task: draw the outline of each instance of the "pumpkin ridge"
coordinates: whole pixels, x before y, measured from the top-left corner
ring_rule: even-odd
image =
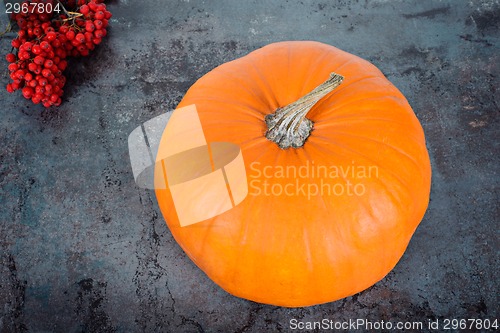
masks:
[[[344,84],[340,85],[338,89],[336,89],[333,91],[334,93],[327,95],[325,100],[321,101],[324,103],[326,99],[330,98],[336,94],[338,94],[347,88],[353,85],[366,80],[374,79],[378,79],[381,77],[379,76],[374,76],[376,75],[372,76],[362,77],[361,78],[351,81],[349,81]]]
[[[341,133],[343,131],[339,131],[335,128],[340,128],[347,127],[344,125],[349,125],[355,123],[362,122],[365,120],[377,122],[378,121],[385,123],[393,123],[399,125],[403,124],[392,119],[374,118],[369,118],[363,119],[355,118],[350,120],[347,118],[342,118],[338,119],[330,119],[336,121],[335,125],[334,123],[329,124],[324,122],[319,123],[316,127],[317,130],[323,130],[332,129],[335,131],[331,134]],[[414,141],[419,144],[422,144],[422,137],[417,137],[413,134],[409,135],[405,133],[407,139],[410,139]],[[315,136],[321,136],[326,139],[327,137],[323,135],[319,135],[316,132]],[[347,131],[343,133],[348,133]]]
[[[377,165],[381,168],[380,163],[375,163],[375,161],[363,154],[347,146],[339,144],[336,142],[332,142],[332,140],[328,138],[327,140],[330,144],[335,145],[344,149],[350,151],[366,160],[371,162],[375,165]],[[401,184],[403,188],[411,188],[411,183],[408,183],[400,178],[399,175],[393,173],[391,169],[385,168],[384,168],[387,174],[391,176],[395,179]],[[314,137],[322,139],[321,138],[317,136]],[[411,195],[412,197],[415,195]]]
[[[343,132],[335,131],[335,134],[345,135],[348,136],[355,137],[369,141],[373,142],[380,145],[383,145],[391,149],[404,156],[415,165],[416,165],[418,170],[422,169],[421,168],[418,162],[404,151],[397,147],[385,142],[368,137],[364,136],[351,134],[346,132]]]
[[[340,95],[345,88],[348,88],[355,84],[359,84],[359,83],[367,80],[376,79],[381,79],[381,77],[379,76],[371,76],[367,77],[363,77],[349,82],[349,81],[344,84],[341,85],[331,93],[327,95],[319,101],[314,106],[311,110],[311,114],[314,114],[315,109],[318,108],[320,109],[323,108],[325,103],[332,103],[332,104],[328,111],[334,110],[332,109],[335,105],[334,101],[331,100]],[[349,102],[348,102],[343,105],[348,105],[351,103]],[[340,109],[340,106],[337,107],[333,109]]]
[[[269,92],[270,92],[270,96],[272,97],[274,104],[269,103],[270,108],[269,113],[265,113],[268,114],[274,112],[274,110],[280,107],[280,104],[277,98],[276,93],[274,90],[267,81],[262,73],[260,68],[254,63],[253,62],[249,64],[252,69],[253,69],[255,74],[258,75],[259,79],[260,79],[260,83],[264,83],[262,84],[265,85],[266,89],[262,89]],[[270,100],[267,101],[270,102]]]
[[[359,207],[363,208],[365,212],[367,212],[373,222],[377,225],[383,225],[382,221],[374,213],[373,209],[365,202],[360,197],[355,195],[355,199]],[[399,199],[394,196],[392,192],[387,190],[385,183],[380,183],[381,188],[383,189],[388,198],[390,198],[391,202],[399,202]],[[358,220],[356,220],[354,224],[347,226],[350,231],[354,230],[359,231],[359,227],[357,226]],[[408,231],[411,226],[406,224],[403,226],[405,230],[402,235],[398,235],[399,237],[403,236],[407,238]],[[384,266],[391,265],[391,269],[397,264],[392,264],[391,263],[388,258],[384,262]],[[385,238],[394,237],[394,235],[390,235],[385,233],[379,233],[379,236],[383,236]],[[379,276],[381,273],[382,277],[388,274],[386,272],[384,275],[384,271],[382,267],[379,267]],[[361,248],[358,247],[357,250],[363,252],[367,249],[365,247]],[[342,179],[347,182],[348,180],[342,173],[340,175]],[[323,149],[324,147],[318,145],[315,149]],[[385,240],[382,244],[389,244]],[[355,235],[359,238],[359,233]],[[344,228],[346,226],[340,226]],[[365,288],[359,289],[364,290]]]
[[[313,68],[314,72],[306,76],[307,81],[303,82],[301,90],[297,99],[306,94],[312,89],[308,87],[315,87],[319,83],[310,83],[312,79],[316,78],[320,76],[324,76],[324,73],[328,73],[333,72],[338,73],[339,66],[334,69],[335,70],[326,71],[319,65],[324,62],[326,58],[332,57],[332,52],[329,50],[324,50],[322,55],[318,58],[314,58],[314,61],[309,64],[309,68]],[[341,65],[341,67],[345,64],[350,62],[353,60],[349,58],[346,62]]]
[[[267,115],[262,110],[247,103],[236,103],[236,101],[225,101],[221,98],[217,97],[211,97],[209,98],[193,98],[191,101],[195,104],[200,105],[206,103],[211,103],[226,104],[230,107],[234,107],[238,105],[236,112],[247,114],[252,116],[261,121],[261,117]],[[215,110],[211,109],[210,112],[211,114],[215,114],[219,113],[223,115],[227,113],[227,109],[221,110],[223,109]],[[202,113],[204,112],[202,108],[200,108],[199,112]]]
[[[365,203],[361,201],[360,197],[355,195],[356,196],[354,196],[359,205],[365,208],[370,214],[373,218],[378,220],[379,219],[374,216],[373,215],[373,210],[371,209],[366,208],[366,204]],[[322,150],[326,151],[324,152],[325,155],[329,153],[326,152],[327,151],[326,147],[323,147],[319,145],[318,144],[315,148],[318,150],[324,149]],[[397,201],[397,198],[394,197],[391,192],[387,191],[386,191],[391,199],[392,197],[393,201]],[[347,182],[349,180],[341,173],[339,174],[342,179]],[[385,188],[385,184],[382,184],[382,187]],[[324,199],[322,196],[318,196],[321,197],[323,200],[324,203]],[[325,206],[326,208],[326,204],[325,202]]]
[[[241,99],[236,98],[233,91],[234,87],[229,87],[226,89],[221,89],[220,87],[216,89],[209,86],[204,87],[198,87],[198,89],[203,89],[207,90],[210,97],[196,98],[197,97],[190,99],[193,101],[199,100],[202,101],[215,101],[232,105],[233,104],[237,104],[242,105],[249,109],[254,110],[260,114],[264,114],[260,109],[260,107],[256,107],[250,104],[249,101],[245,100],[243,105]],[[249,96],[253,97],[252,101],[253,103],[257,102],[262,106],[262,110],[268,106],[268,102],[265,96],[258,94],[251,90],[251,88],[247,86],[238,84],[237,79],[233,84],[238,85],[239,89],[245,90]],[[217,94],[210,94],[210,90],[215,91]],[[229,98],[235,96],[232,100],[228,100]]]
[[[349,100],[348,101],[343,103],[344,104],[334,103],[329,100],[329,96],[326,97],[322,104],[330,102],[333,105],[329,106],[328,105],[328,110],[322,112],[322,116],[323,115],[333,112],[337,110],[348,109],[347,105],[348,106],[352,106],[359,102],[365,102],[371,100],[382,100],[384,99],[393,97],[395,100],[402,101],[401,97],[399,96],[394,95],[394,96],[389,95],[387,96],[381,95],[379,96],[362,98]],[[355,115],[350,110],[346,112],[346,113],[350,115]],[[316,121],[316,122],[320,121],[324,119],[334,119],[335,118],[323,118],[323,119],[317,120]],[[310,114],[313,114],[312,110]],[[321,105],[319,105],[323,107],[325,106]]]

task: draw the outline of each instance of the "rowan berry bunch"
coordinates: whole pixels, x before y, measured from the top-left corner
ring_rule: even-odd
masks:
[[[21,90],[24,97],[36,104],[40,103],[45,107],[56,106],[60,105],[66,78],[63,73],[68,65],[68,57],[88,56],[90,52],[100,43],[107,33],[108,20],[112,17],[102,0],[69,0],[65,1],[43,0],[31,0],[22,2],[27,9],[11,15],[11,19],[17,24],[19,30],[16,38],[12,40],[12,53],[6,54],[6,59],[9,63],[8,68],[12,82],[7,85],[6,90],[11,93],[17,90]]]

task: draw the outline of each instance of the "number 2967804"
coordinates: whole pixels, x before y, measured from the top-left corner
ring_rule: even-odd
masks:
[[[61,9],[59,3],[53,5],[53,4],[49,2],[45,3],[38,3],[25,2],[21,3],[5,3],[6,10],[6,14],[16,14],[21,13],[25,14],[34,13],[47,13],[49,14],[55,12],[60,14]]]

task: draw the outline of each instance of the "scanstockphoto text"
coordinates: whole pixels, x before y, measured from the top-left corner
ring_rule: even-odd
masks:
[[[413,330],[420,331],[424,329],[435,331],[477,330],[486,331],[497,331],[500,326],[498,318],[470,318],[466,319],[462,318],[430,319],[426,321],[396,321],[396,322],[380,320],[370,320],[361,318],[344,320],[333,320],[326,318],[316,321],[301,321],[295,318],[289,319],[289,328],[294,331],[311,330],[327,330],[338,331],[359,330],[363,331],[378,330],[391,330],[389,331]]]

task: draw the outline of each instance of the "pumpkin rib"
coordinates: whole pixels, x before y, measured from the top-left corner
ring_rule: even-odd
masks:
[[[379,165],[381,163],[375,163],[372,159],[361,153],[352,149],[352,148],[348,147],[344,145],[341,145],[335,142],[331,142],[330,138],[325,138],[317,136],[315,136],[315,138],[322,139],[328,142],[333,145],[336,145],[352,152],[356,155],[360,156],[366,160],[372,162],[374,166],[375,165]],[[390,175],[400,183],[405,188],[407,188],[409,184],[405,181],[401,179],[398,175],[394,174],[390,169],[384,168],[387,170],[385,170],[388,175]]]
[[[254,63],[250,63],[250,66],[258,76],[261,82],[265,85],[266,89],[261,89],[264,91],[270,92],[270,96],[271,96],[274,103],[270,103],[271,109],[276,109],[280,107],[280,104],[275,94],[273,89],[269,84],[263,75],[260,68]],[[272,110],[269,111],[272,112]]]
[[[312,113],[315,109],[320,109],[324,107],[324,104],[331,102],[331,99],[334,99],[334,97],[339,95],[342,91],[351,86],[355,84],[358,84],[369,79],[379,78],[381,77],[376,76],[373,76],[369,77],[363,77],[357,80],[349,82],[345,84],[343,83],[332,92],[316,103],[311,110]]]
[[[378,121],[382,122],[387,123],[387,122],[402,126],[407,126],[407,123],[398,121],[392,118],[370,117],[363,116],[359,114],[353,114],[350,116],[336,117],[318,120],[315,123],[315,128],[318,130],[320,125],[322,129],[336,126],[338,122],[355,122],[374,121]],[[335,123],[330,123],[331,121],[335,121]],[[422,139],[418,139],[419,142]]]
[[[345,135],[359,138],[376,143],[377,144],[383,145],[391,149],[404,156],[415,165],[416,165],[420,171],[421,167],[417,161],[405,152],[399,148],[388,143],[377,140],[364,136],[351,134],[351,133],[335,131],[335,134]]]
[[[264,113],[263,113],[258,109],[247,104],[236,103],[236,101],[224,101],[222,100],[218,97],[209,97],[211,98],[196,99],[192,99],[193,103],[191,104],[200,104],[210,102],[214,102],[226,104],[230,106],[240,105],[239,111],[241,111],[247,114],[249,114],[256,118],[260,120],[259,116],[263,116],[266,114]],[[221,110],[217,112],[224,113],[226,113],[225,112]],[[203,112],[203,110],[199,110],[199,112]],[[201,102],[202,103],[197,103],[197,101]]]
[[[326,118],[330,113],[337,114],[336,111],[349,109],[349,107],[351,107],[359,103],[362,104],[366,103],[368,101],[373,101],[390,98],[393,98],[394,100],[401,101],[401,98],[398,96],[382,96],[381,94],[381,96],[365,98],[350,100],[342,104],[335,102],[329,101],[332,105],[328,108],[327,112],[323,112],[321,116],[323,117],[319,120],[336,119],[334,118]],[[348,114],[353,115],[351,116],[355,116],[357,115],[350,112]],[[313,114],[312,110],[310,114]]]
[[[261,145],[267,144],[268,139],[260,137],[256,137],[240,143],[240,148],[241,146],[242,151],[252,149],[252,147],[260,144]]]
[[[304,147],[304,148],[300,150],[302,151],[304,155],[306,155],[307,158],[306,161],[314,161],[314,158],[310,155],[308,149],[310,148],[308,147]],[[326,203],[325,198],[324,200],[323,196],[319,196],[323,204],[323,207],[326,211],[328,207],[328,205]],[[301,161],[302,163],[302,160]]]
[[[360,122],[362,123],[365,122],[361,119],[354,119],[343,121],[337,121],[341,119],[336,119],[334,123],[326,124],[322,122],[315,127],[319,131],[333,130],[333,134],[343,132],[338,130],[339,128],[343,128],[347,127],[347,125]],[[386,120],[382,119],[372,118],[368,118],[365,120],[372,122],[378,122],[378,121],[386,123],[393,123],[397,125],[403,125],[399,122]],[[408,135],[407,139],[414,141],[419,144],[422,144],[422,139],[413,135]],[[397,128],[398,131],[405,133],[404,129]]]
[[[315,58],[313,63],[310,64],[309,68],[311,68],[315,71],[309,75],[305,76],[307,77],[307,81],[303,82],[302,89],[300,92],[300,95],[303,96],[308,93],[311,89],[305,87],[312,87],[318,84],[314,83],[310,82],[315,78],[320,76],[319,72],[321,71],[322,72],[321,66],[318,65],[322,64],[327,58],[332,57],[331,52],[326,51],[324,52],[323,52],[322,56],[318,58]],[[330,72],[333,72],[338,73],[339,66]],[[352,59],[350,59],[345,62],[348,63],[352,61]],[[341,67],[344,65],[340,66]]]
[[[259,99],[261,103],[262,107],[260,108],[255,108],[259,114],[266,114],[259,110],[269,107],[269,99],[267,96],[260,94],[263,90],[257,91],[247,86],[247,82],[245,82],[245,78],[235,75],[235,72],[228,69],[224,72],[227,77],[235,81],[229,88],[228,86],[229,96],[234,95],[235,97],[235,101],[238,101],[238,96],[237,96],[232,93],[235,86],[242,88],[246,88],[249,94],[249,96],[253,97],[252,101],[255,101],[255,99]],[[227,99],[227,94],[223,96]]]
[[[267,101],[261,95],[260,102],[261,107],[254,106],[247,100],[243,105],[241,99],[234,98],[234,100],[230,100],[226,97],[221,96],[225,91],[224,89],[220,89],[202,88],[206,90],[210,97],[194,98],[191,100],[193,104],[200,104],[212,101],[217,102],[224,103],[230,105],[241,105],[244,112],[252,112],[256,113],[260,115],[266,115],[261,110],[268,107]],[[255,97],[251,102],[254,103],[259,99],[257,95],[249,92],[249,96]],[[234,87],[226,89],[226,91],[234,92]],[[211,90],[215,90],[214,93],[210,93]],[[239,86],[240,90],[244,87]],[[248,109],[250,110],[245,110],[245,108]],[[201,87],[197,89],[202,89]]]
[[[373,210],[366,205],[361,199],[359,196],[353,196],[356,201],[357,201],[358,205],[367,211],[372,218],[372,219],[376,220],[380,222],[378,217],[374,216]],[[394,197],[392,192],[386,190],[385,188],[386,188],[385,184],[380,184],[380,187],[384,189],[386,193],[392,200],[393,201],[397,201],[397,198]],[[320,146],[321,145],[316,145],[316,149],[319,150],[323,149],[321,150],[327,151],[326,147]],[[342,174],[340,174],[341,178],[345,181],[347,182],[349,180]],[[325,151],[325,155],[327,154]],[[322,197],[321,198],[324,200]]]
[[[351,87],[352,90],[352,85],[358,84],[365,81],[375,79],[382,79],[380,78],[382,77],[373,75],[373,76],[362,77],[356,80],[348,82],[339,86],[331,95],[324,97],[326,98],[321,101],[323,103],[327,102],[329,98],[336,95],[340,95],[341,91]]]
[[[363,208],[370,216],[373,221],[377,221],[377,222],[380,226],[381,222],[380,219],[376,216],[374,214],[373,210],[366,205],[362,200],[361,202],[361,198],[357,196],[354,196],[359,206]],[[381,183],[379,186],[383,189],[389,199],[390,197],[392,202],[399,202],[398,198],[394,197],[393,193],[387,190],[387,189],[384,183]],[[326,155],[327,154],[328,154],[326,147],[320,146],[321,145],[316,145],[315,149],[320,150],[324,150]],[[347,182],[349,180],[346,178],[341,174],[340,174],[341,178],[345,181]],[[319,196],[323,201],[324,203],[324,199],[320,196]],[[384,242],[380,242],[383,244],[386,244],[385,240]],[[385,237],[387,238],[390,236],[388,235]],[[386,262],[387,266],[388,262]],[[392,265],[393,266],[396,264]],[[385,273],[384,276],[386,275]]]

